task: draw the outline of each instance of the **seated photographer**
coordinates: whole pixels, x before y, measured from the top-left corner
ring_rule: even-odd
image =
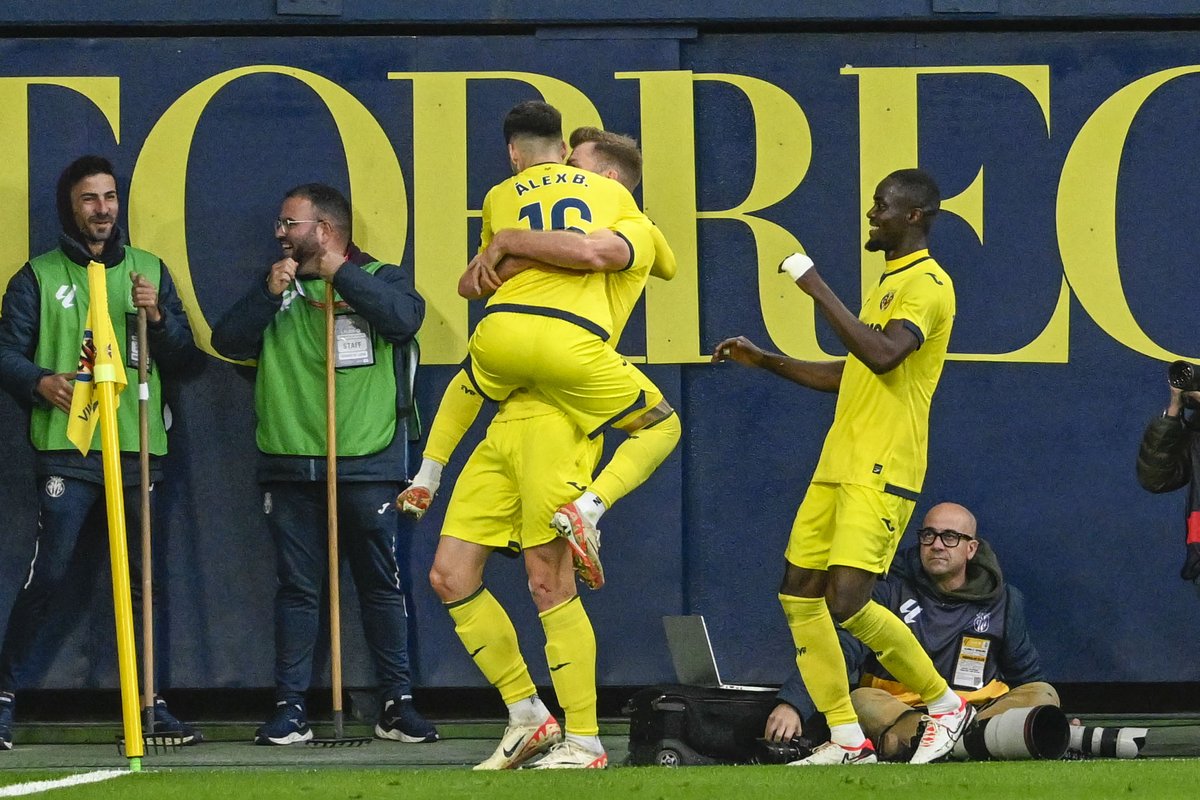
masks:
[[[1171,383],[1175,378],[1175,364],[1169,381],[1170,399],[1168,407],[1161,415],[1150,422],[1142,438],[1137,463],[1137,477],[1141,486],[1150,492],[1163,493],[1177,490],[1185,485],[1189,487],[1186,511],[1186,554],[1180,577],[1193,582],[1200,576],[1200,487],[1196,484],[1200,476],[1200,438],[1194,435],[1200,431],[1200,417],[1194,409],[1200,408],[1200,391],[1184,391]],[[1185,415],[1185,408],[1193,410]]]
[[[1066,736],[1066,723],[1060,712],[1057,692],[1043,677],[1039,655],[1030,640],[1024,614],[1024,598],[1018,590],[1005,584],[996,556],[986,542],[976,537],[976,519],[964,506],[944,502],[929,510],[917,535],[919,546],[906,548],[896,558],[887,579],[878,583],[872,597],[906,622],[953,690],[980,708],[975,728],[982,732],[988,720],[1016,708],[1026,717],[1032,708],[1052,705],[1058,718],[1055,736]],[[851,681],[861,685],[850,695],[866,736],[874,742],[881,761],[907,761],[915,748],[924,717],[918,695],[890,677],[870,651],[856,639],[839,631]],[[764,739],[785,743],[802,734],[816,745],[829,735],[797,671],[784,685],[777,696],[781,702],[768,717]],[[986,752],[982,739],[973,747],[969,730],[963,741],[973,757],[1015,757],[1010,753]],[[999,748],[992,735],[987,746]]]

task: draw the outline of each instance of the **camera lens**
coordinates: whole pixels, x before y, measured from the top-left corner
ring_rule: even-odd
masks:
[[[1172,363],[1168,369],[1168,381],[1172,387],[1185,391],[1190,391],[1198,388],[1196,384],[1196,371],[1191,363],[1180,360]]]

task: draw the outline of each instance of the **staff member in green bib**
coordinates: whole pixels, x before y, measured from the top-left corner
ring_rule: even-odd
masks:
[[[30,435],[34,448],[39,507],[38,534],[28,576],[12,608],[0,653],[0,750],[12,749],[13,692],[35,680],[43,665],[37,655],[52,599],[61,594],[73,556],[84,537],[107,536],[99,426],[86,457],[66,437],[73,387],[89,306],[87,265],[92,259],[105,265],[108,305],[117,341],[127,343],[123,356],[129,388],[117,414],[122,455],[131,583],[135,606],[140,605],[140,537],[138,385],[136,321],[137,309],[146,309],[149,346],[149,442],[152,482],[161,479],[159,460],[167,451],[160,370],[181,370],[197,355],[192,333],[170,275],[158,256],[128,245],[117,221],[120,203],[112,164],[103,157],[91,155],[78,158],[63,171],[57,185],[57,206],[62,229],[58,248],[33,258],[9,281],[0,315],[0,385],[30,412]],[[160,698],[155,707],[155,733],[171,735],[183,745],[197,742],[200,734],[171,715]]]
[[[276,550],[276,713],[255,734],[257,744],[283,745],[312,740],[305,707],[319,625],[321,592],[327,569],[325,298],[327,283],[335,290],[336,371],[339,544],[347,557],[358,592],[364,630],[382,690],[382,707],[376,737],[408,742],[434,742],[439,734],[413,707],[411,673],[407,648],[407,614],[395,554],[398,517],[393,503],[407,469],[407,421],[412,409],[403,345],[412,340],[424,318],[424,301],[415,290],[412,272],[376,260],[353,245],[350,204],[338,190],[321,184],[305,184],[287,192],[273,230],[284,255],[214,327],[212,342],[217,351],[232,359],[258,358],[255,398],[263,507]]]

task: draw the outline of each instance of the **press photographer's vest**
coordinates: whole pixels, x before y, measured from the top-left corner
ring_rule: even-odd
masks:
[[[284,295],[284,303],[265,332],[256,378],[257,444],[262,452],[273,455],[304,456],[325,456],[326,445],[325,282],[315,279],[298,281],[299,292],[289,289]],[[340,348],[354,350],[357,343],[367,349],[343,361],[336,374],[337,451],[339,456],[359,456],[377,453],[389,445],[395,436],[397,390],[392,346],[350,307],[338,307]],[[374,275],[383,264],[375,261],[360,268]]]
[[[60,248],[31,259],[30,264],[40,286],[40,324],[34,362],[56,373],[74,372],[78,369],[90,298],[87,268],[72,262]],[[126,369],[128,391],[122,392],[117,413],[120,447],[123,452],[139,451],[138,376],[136,366],[130,367],[130,343],[136,336],[136,314],[131,295],[131,273],[138,272],[157,287],[161,283],[161,260],[153,254],[126,245],[124,260],[105,269],[109,314]],[[31,414],[30,435],[34,447],[39,451],[74,450],[75,446],[66,436],[69,415],[56,408],[36,404]],[[151,354],[151,367],[148,374],[149,394],[149,450],[154,456],[167,453],[167,439],[161,411],[161,382]],[[91,445],[93,451],[99,451],[101,430],[98,425]]]

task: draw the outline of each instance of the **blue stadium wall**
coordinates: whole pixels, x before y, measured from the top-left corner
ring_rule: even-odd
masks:
[[[274,560],[254,479],[253,367],[223,361],[209,347],[210,326],[278,255],[270,229],[283,190],[302,181],[328,181],[351,194],[360,245],[413,271],[428,304],[418,398],[428,420],[480,310],[456,298],[455,281],[476,245],[483,193],[509,173],[498,122],[513,102],[540,95],[564,109],[567,128],[592,123],[639,136],[647,159],[641,199],[675,246],[682,269],[672,284],[653,282],[619,349],[645,365],[683,415],[685,442],[649,482],[604,518],[607,588],[584,599],[598,631],[602,685],[642,684],[671,677],[660,616],[686,612],[706,614],[726,679],[779,683],[790,670],[790,641],[775,597],[787,533],[833,413],[833,399],[736,366],[705,363],[716,341],[738,333],[799,358],[837,358],[845,352],[802,294],[774,271],[783,254],[803,248],[850,306],[880,273],[882,259],[862,251],[868,200],[879,177],[916,164],[936,174],[947,200],[933,232],[934,253],[955,278],[959,305],[949,362],[933,405],[929,474],[916,517],[942,499],[974,508],[1011,581],[1027,593],[1033,633],[1052,681],[1155,682],[1196,680],[1200,602],[1177,574],[1183,555],[1183,494],[1155,498],[1136,486],[1133,461],[1143,425],[1166,404],[1165,363],[1200,356],[1195,279],[1200,33],[1187,3],[1109,3],[1103,18],[1080,3],[1042,4],[979,0],[842,4],[841,12],[785,21],[776,4],[742,4],[735,27],[725,5],[684,15],[618,3],[597,14],[558,4],[463,4],[452,20],[441,3],[407,3],[402,21],[389,3],[317,3],[341,18],[282,15],[279,3],[181,3],[148,19],[133,8],[90,27],[75,3],[41,2],[36,12],[6,9],[0,46],[0,281],[56,242],[53,182],[64,163],[86,151],[113,157],[133,242],[162,255],[179,284],[206,363],[169,393],[174,422],[166,481],[156,489],[169,686],[262,687],[272,684]],[[105,547],[97,537],[82,557],[64,609],[65,645],[49,654],[43,688],[116,685]],[[433,514],[401,532],[419,683],[468,687],[482,682],[426,581],[446,498]],[[36,494],[23,414],[9,397],[0,398],[0,615],[6,615],[34,550]],[[539,682],[547,682],[540,630],[517,562],[496,558],[486,582],[511,610]],[[347,685],[372,683],[349,584],[344,616]],[[467,452],[465,446],[448,470],[449,487]]]

